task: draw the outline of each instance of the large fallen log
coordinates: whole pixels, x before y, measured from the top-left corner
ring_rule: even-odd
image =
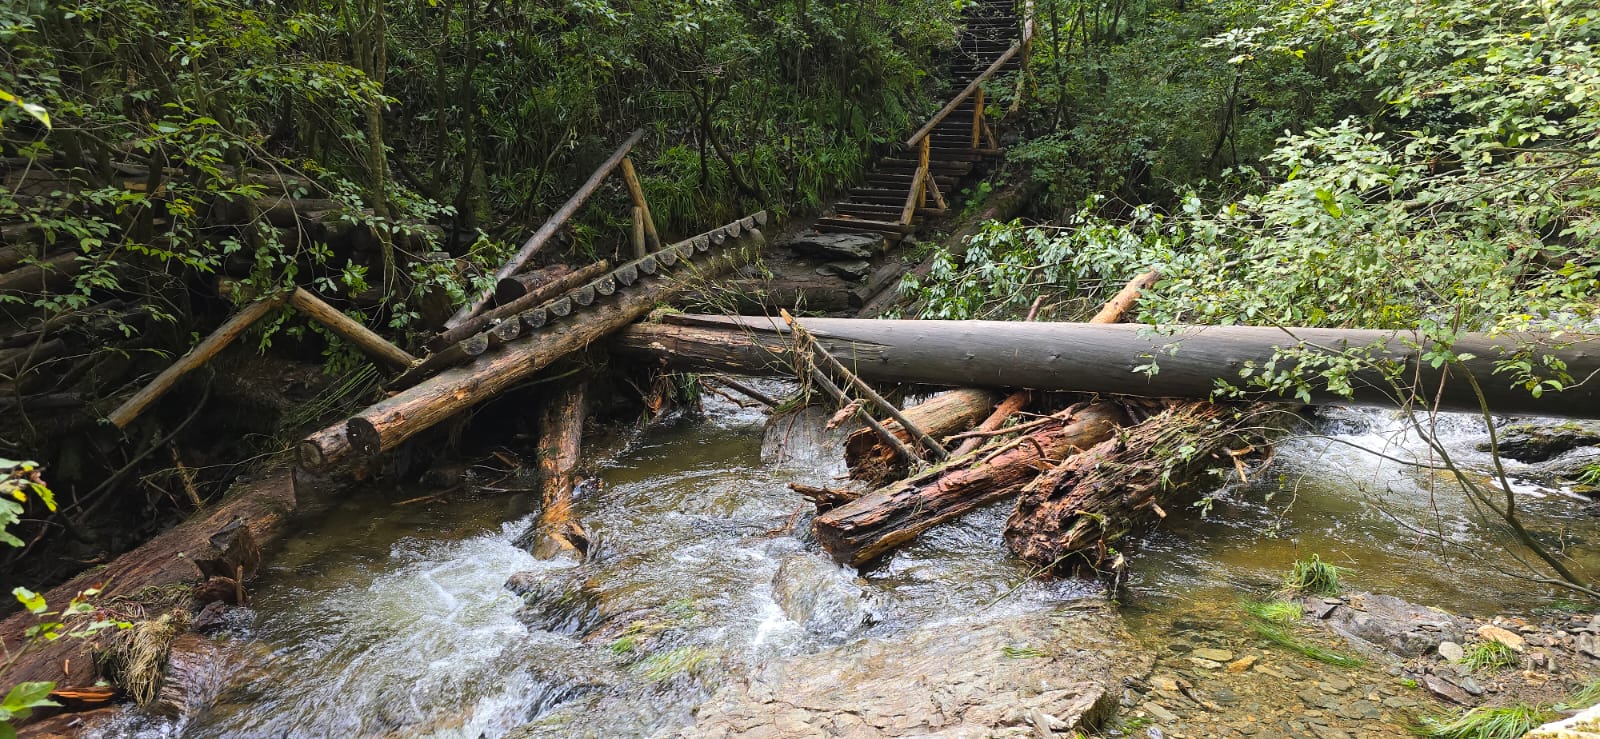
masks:
[[[1126,417],[1115,403],[1101,402],[1059,413],[1056,421],[986,454],[986,449],[885,487],[817,516],[813,524],[817,539],[838,562],[860,567],[939,523],[958,517],[985,504],[1017,494],[1025,484],[1068,456],[1107,440]]]
[[[44,594],[52,610],[62,610],[74,596],[90,588],[102,588],[92,603],[115,605],[118,598],[138,599],[140,593],[203,580],[196,563],[220,556],[221,550],[212,540],[241,520],[257,545],[273,542],[285,532],[298,503],[292,471],[278,468],[248,482],[238,482],[221,501],[131,551],[114,558],[108,565],[87,571]],[[24,611],[0,621],[0,639],[7,653],[17,658],[5,671],[6,685],[28,681],[55,681],[58,688],[93,686],[98,678],[91,642],[67,637],[53,641],[29,641],[25,632],[39,620]]]
[[[1391,406],[1412,404],[1417,396],[1444,410],[1476,412],[1481,408],[1467,374],[1476,379],[1493,414],[1600,418],[1600,383],[1590,381],[1536,397],[1497,373],[1496,361],[1524,356],[1537,368],[1547,360],[1560,360],[1574,379],[1600,376],[1600,337],[1593,335],[1459,334],[1454,349],[1472,358],[1437,369],[1418,358],[1435,347],[1414,332],[1398,331],[1249,327],[1162,327],[1116,324],[879,320],[811,318],[804,323],[817,342],[866,380],[969,387],[1024,388],[1202,399],[1212,398],[1219,380],[1236,382],[1247,363],[1263,366],[1282,350],[1300,350],[1314,357],[1371,347],[1374,357],[1401,367],[1396,386],[1371,369],[1350,375],[1352,399],[1315,387],[1309,389],[1309,402]],[[649,356],[674,368],[774,376],[789,375],[787,328],[766,317],[677,316],[675,321],[696,324],[635,326],[620,333],[611,346],[620,355]],[[1293,387],[1282,393],[1252,393],[1258,399],[1298,402]],[[1145,371],[1153,361],[1159,371]]]
[[[583,348],[633,322],[698,279],[721,272],[734,262],[748,257],[745,248],[762,244],[763,236],[753,225],[766,217],[762,214],[668,247],[651,257],[660,257],[654,276],[641,275],[628,290],[614,290],[610,296],[598,297],[589,306],[554,325],[545,326],[526,337],[487,354],[470,363],[445,370],[434,377],[374,405],[340,425],[347,429],[343,443],[327,429],[309,437],[301,444],[300,461],[307,469],[337,463],[348,449],[369,456],[385,453],[409,438],[474,405],[513,386],[562,357]]]
[[[1119,569],[1120,563],[1112,545],[1130,532],[1186,504],[1202,483],[1215,482],[1206,472],[1217,468],[1229,473],[1242,467],[1237,458],[1264,445],[1299,419],[1290,407],[1263,403],[1241,405],[1183,401],[1065,461],[1024,487],[1006,526],[1004,539],[1013,552],[1036,565],[1064,570],[1084,564],[1096,569]]]
[[[942,437],[971,428],[988,414],[998,397],[995,391],[965,388],[939,394],[902,412],[911,422],[934,437]],[[870,428],[860,428],[850,434],[845,443],[845,458],[853,478],[860,480],[884,481],[905,470],[895,452]],[[883,420],[883,425],[901,441],[909,444],[912,440],[910,434],[892,419]]]

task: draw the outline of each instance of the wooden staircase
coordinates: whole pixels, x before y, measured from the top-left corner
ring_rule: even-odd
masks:
[[[847,195],[812,225],[817,232],[879,234],[893,243],[916,231],[923,219],[944,214],[950,208],[947,196],[953,194],[974,171],[980,170],[987,159],[1002,154],[986,116],[983,83],[1002,73],[1021,68],[1032,27],[1019,18],[1014,0],[980,0],[968,11],[953,67],[953,79],[964,87],[912,137],[873,165],[861,183],[847,191]]]

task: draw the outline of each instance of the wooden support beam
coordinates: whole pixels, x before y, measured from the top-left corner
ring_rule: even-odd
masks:
[[[349,341],[371,357],[393,368],[405,368],[419,360],[303,288],[297,288],[290,294],[289,303],[310,318],[320,323],[341,337]]]
[[[975,105],[971,125],[970,145],[972,149],[980,148],[984,122],[985,93],[981,85],[977,90],[974,97]]]
[[[636,256],[661,248],[661,240],[654,223],[653,218],[640,181],[630,158],[625,157],[621,163],[621,170],[635,208],[639,211],[636,217],[643,228],[645,249]]]
[[[253,302],[237,312],[219,327],[111,413],[107,418],[115,427],[124,428],[136,418],[152,403],[171,389],[181,377],[206,363],[258,320],[285,303],[290,298],[286,292]]]
[[[622,161],[635,144],[642,138],[644,132],[642,128],[635,131],[590,177],[524,244],[496,273],[496,280],[503,279],[515,273],[557,233],[560,228],[597,189],[604,180]],[[492,296],[493,290],[492,285],[470,300],[445,323],[445,329],[452,329],[464,323],[483,309]]]

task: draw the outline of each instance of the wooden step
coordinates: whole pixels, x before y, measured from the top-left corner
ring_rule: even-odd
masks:
[[[820,218],[812,225],[817,231],[877,233],[898,237],[915,231],[915,225],[907,225],[892,221],[843,218]]]

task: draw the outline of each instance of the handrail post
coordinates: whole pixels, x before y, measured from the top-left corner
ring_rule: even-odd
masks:
[[[899,223],[910,226],[913,222],[915,211],[920,205],[925,195],[924,185],[927,175],[929,142],[927,137],[923,137],[920,141],[919,156],[919,165],[913,177],[907,199],[903,207]]]
[[[975,150],[980,148],[983,131],[985,99],[985,90],[980,86],[974,96],[974,109],[971,128],[971,148]]]

